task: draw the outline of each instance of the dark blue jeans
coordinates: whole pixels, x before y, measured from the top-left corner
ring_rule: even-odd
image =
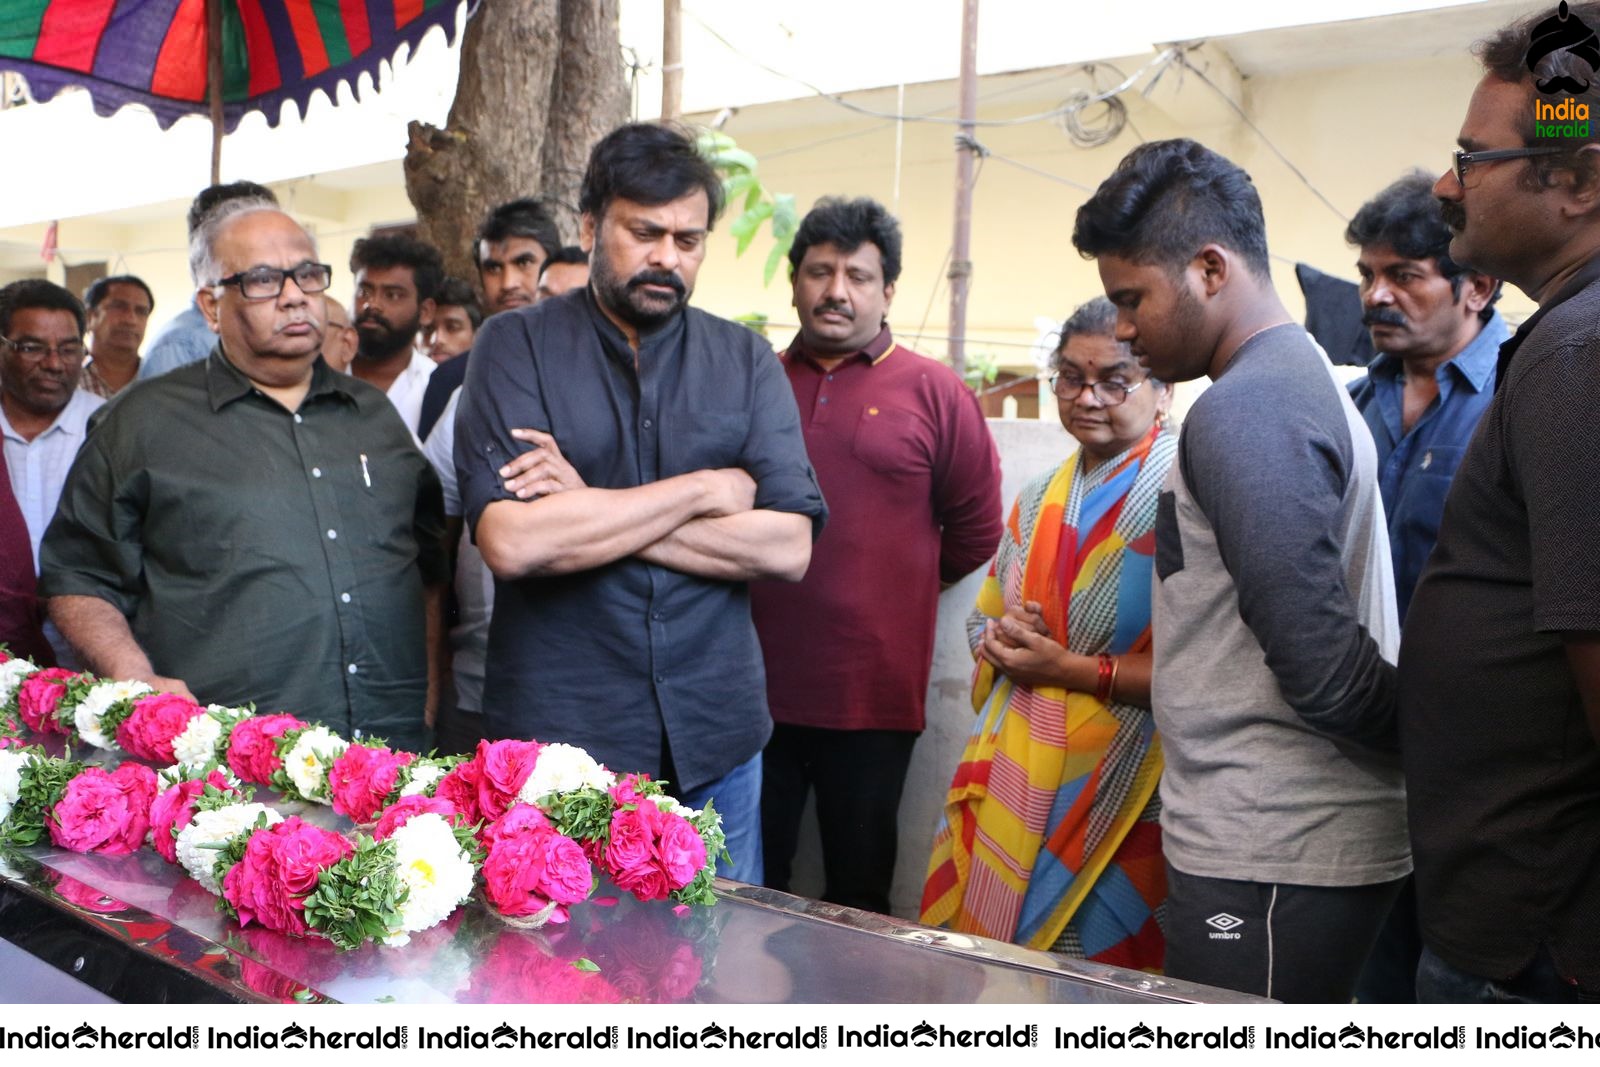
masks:
[[[1497,980],[1466,972],[1445,961],[1429,948],[1424,947],[1417,973],[1417,1001],[1423,1003],[1585,1003],[1600,999],[1600,993],[1583,990],[1574,982],[1559,974],[1547,950],[1543,949],[1523,971],[1509,979]]]
[[[759,752],[744,763],[736,767],[721,778],[681,794],[680,801],[689,807],[702,808],[708,800],[715,800],[715,810],[721,814],[731,864],[719,861],[717,872],[719,876],[755,885],[762,885],[764,874],[761,822],[762,756]]]

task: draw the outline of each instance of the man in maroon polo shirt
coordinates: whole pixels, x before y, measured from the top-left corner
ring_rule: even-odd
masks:
[[[790,252],[794,304],[802,327],[782,358],[800,410],[806,445],[830,510],[830,526],[814,547],[809,572],[799,584],[757,583],[751,586],[753,613],[765,657],[769,702],[775,727],[763,759],[762,824],[768,886],[787,890],[807,791],[815,789],[825,866],[824,900],[887,914],[897,846],[898,807],[913,745],[922,730],[939,592],[989,560],[1002,532],[998,455],[976,398],[951,368],[895,344],[885,319],[900,269],[901,237],[897,221],[876,201],[825,198],[803,219]]]

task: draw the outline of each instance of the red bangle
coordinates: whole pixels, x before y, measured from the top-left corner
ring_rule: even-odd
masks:
[[[1109,701],[1111,687],[1115,672],[1115,665],[1113,659],[1109,654],[1102,653],[1097,656],[1097,684],[1095,692],[1095,696],[1098,701],[1105,703]]]

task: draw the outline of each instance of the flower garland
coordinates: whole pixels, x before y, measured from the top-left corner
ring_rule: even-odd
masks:
[[[481,742],[471,758],[420,756],[365,738],[350,743],[325,727],[286,715],[197,703],[135,682],[110,681],[12,658],[0,647],[0,843],[26,847],[44,840],[75,852],[131,853],[148,841],[165,861],[181,865],[238,923],[301,936],[321,936],[348,950],[374,939],[395,946],[449,918],[479,885],[490,908],[522,926],[567,922],[570,906],[590,898],[597,868],[638,899],[710,905],[716,857],[725,854],[720,814],[683,807],[645,774],[617,777],[575,745],[513,740]],[[166,767],[159,774],[140,762],[108,770],[24,747],[23,730],[80,741]],[[271,786],[290,799],[329,806],[371,832],[341,835],[253,800],[253,786]]]

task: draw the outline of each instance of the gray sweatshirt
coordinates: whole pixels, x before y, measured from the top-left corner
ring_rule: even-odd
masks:
[[[1301,327],[1285,324],[1249,339],[1185,418],[1179,449],[1160,502],[1153,622],[1153,707],[1167,762],[1161,787],[1163,844],[1167,860],[1184,873],[1208,877],[1322,886],[1353,886],[1393,880],[1410,872],[1403,785],[1395,747],[1395,661],[1398,631],[1391,563],[1371,435],[1319,349]]]

